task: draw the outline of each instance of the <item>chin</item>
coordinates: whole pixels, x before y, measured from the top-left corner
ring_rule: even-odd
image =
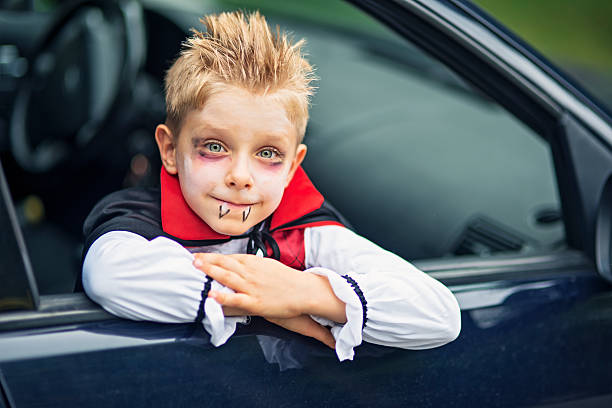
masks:
[[[243,234],[247,232],[253,225],[249,224],[243,224],[231,225],[221,223],[219,223],[223,225],[211,225],[211,228],[220,234],[234,236]]]

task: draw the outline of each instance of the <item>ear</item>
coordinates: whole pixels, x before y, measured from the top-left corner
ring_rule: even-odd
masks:
[[[307,150],[307,146],[304,144],[299,144],[296,150],[295,156],[292,162],[290,170],[288,174],[286,183],[285,187],[287,187],[291,181],[297,169],[301,164],[306,156]]]
[[[157,125],[155,132],[155,137],[160,153],[162,163],[166,170],[170,174],[177,174],[176,159],[176,153],[175,138],[172,133],[172,132],[168,126],[164,124]]]

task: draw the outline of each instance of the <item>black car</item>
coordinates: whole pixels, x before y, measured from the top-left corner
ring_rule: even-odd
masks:
[[[612,405],[612,270],[612,119],[605,107],[482,10],[465,0],[354,0],[348,4],[337,2],[208,1],[188,2],[118,0],[114,1],[45,2],[49,10],[33,10],[29,2],[9,2],[0,12],[0,273],[0,408],[40,406],[460,406],[607,407]],[[256,318],[240,328],[227,344],[215,349],[201,325],[127,321],[111,316],[81,293],[72,293],[81,262],[81,225],[90,208],[103,196],[123,187],[157,184],[160,164],[153,138],[154,126],[164,120],[163,76],[199,15],[238,7],[259,9],[272,21],[307,39],[308,58],[317,67],[318,87],[305,140],[310,149],[304,167],[320,190],[360,234],[407,259],[448,286],[457,297],[463,314],[460,338],[440,348],[412,352],[365,343],[356,349],[355,361],[339,362],[334,352],[323,345]]]

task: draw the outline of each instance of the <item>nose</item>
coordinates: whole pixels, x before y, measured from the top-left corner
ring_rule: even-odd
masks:
[[[253,179],[248,160],[249,159],[245,157],[237,156],[232,158],[232,165],[226,175],[225,181],[227,186],[236,189],[240,190],[245,189],[250,189],[253,185]]]

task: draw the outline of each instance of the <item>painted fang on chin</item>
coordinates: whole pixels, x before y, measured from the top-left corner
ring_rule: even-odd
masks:
[[[242,214],[242,221],[245,222],[250,214],[251,208],[251,206],[248,206],[247,209],[244,210]]]
[[[225,203],[224,203],[219,206],[219,220],[230,212],[230,210]],[[244,219],[244,214],[243,217]]]

